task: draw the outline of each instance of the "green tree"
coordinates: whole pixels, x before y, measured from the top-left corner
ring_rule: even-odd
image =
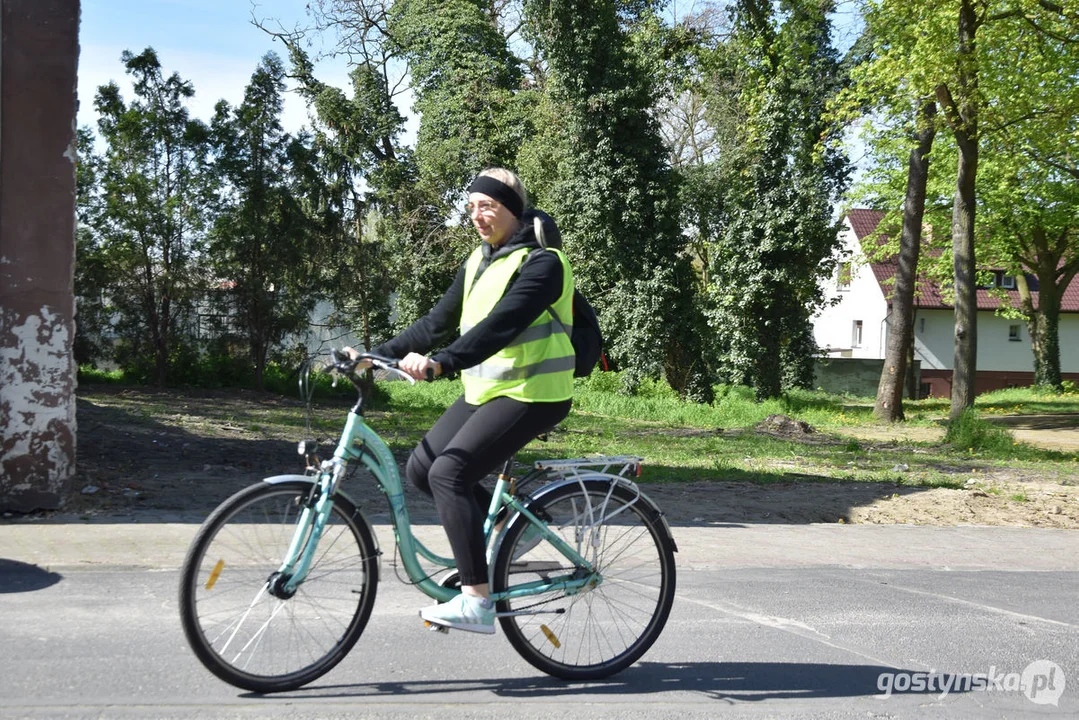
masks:
[[[1052,243],[1039,244],[1037,225],[1049,221],[1035,208],[1046,203],[1059,204],[1062,198],[1037,179],[1033,158],[1066,157],[1069,128],[1074,128],[1075,88],[1076,14],[1055,3],[1038,0],[1002,1],[966,0],[929,4],[877,0],[867,3],[866,18],[877,37],[876,54],[867,72],[888,86],[876,108],[916,105],[929,95],[938,99],[953,142],[936,146],[937,168],[950,161],[958,170],[952,178],[951,246],[940,257],[953,263],[945,288],[956,297],[956,345],[953,378],[952,414],[954,418],[973,402],[975,368],[977,268],[976,252],[991,264],[1003,263],[1021,274],[1020,267],[1047,267],[1044,282],[1059,288],[1069,274],[1047,270],[1054,263]],[[872,145],[886,175],[910,149],[882,132]],[[1051,309],[1054,292],[1050,286],[1044,306]],[[1039,247],[1019,250],[1020,241]],[[975,227],[975,210],[985,216]],[[1041,313],[1030,303],[1030,318]],[[1068,254],[1062,246],[1057,265]],[[893,199],[902,191],[893,183]],[[983,146],[993,149],[987,156],[982,151]],[[929,197],[942,195],[930,188]],[[926,274],[940,276],[932,267]]]
[[[812,380],[814,351],[809,317],[823,301],[819,278],[833,272],[838,248],[838,224],[831,219],[832,206],[846,187],[849,166],[839,148],[838,134],[827,114],[827,105],[840,88],[843,77],[831,39],[831,2],[812,0],[779,3],[778,7],[764,0],[742,0],[737,4],[727,68],[745,113],[741,147],[731,160],[738,183],[729,187],[724,200],[729,220],[712,259],[711,324],[729,349],[729,371],[735,379],[752,384],[759,399],[776,397],[784,387],[808,385]]]
[[[706,327],[694,301],[694,281],[685,241],[678,226],[677,190],[653,110],[655,104],[654,79],[638,54],[631,53],[625,27],[648,12],[647,3],[629,4],[610,1],[529,0],[523,4],[531,38],[548,64],[547,82],[563,143],[553,156],[559,161],[556,177],[546,192],[545,202],[562,227],[566,249],[574,264],[578,284],[597,305],[607,340],[609,353],[624,370],[630,387],[642,376],[664,374],[679,394],[701,400],[711,400],[711,372],[704,359],[700,341]]]
[[[261,22],[260,26],[287,46],[291,62],[291,74],[314,116],[314,148],[318,170],[307,184],[311,212],[320,217],[324,262],[331,270],[324,274],[322,285],[336,310],[331,321],[351,327],[368,349],[387,337],[390,327],[390,297],[395,291],[398,322],[412,315],[410,283],[401,279],[396,253],[415,256],[428,225],[437,222],[419,197],[414,154],[398,140],[405,122],[395,103],[404,86],[404,57],[388,29],[391,2],[384,0],[319,0],[307,6],[315,27],[290,32],[272,32]],[[348,88],[340,89],[317,79],[314,61],[305,48],[312,36],[333,33],[337,41],[331,54],[352,59]]]
[[[1032,344],[1035,384],[1059,389],[1061,385],[1059,323],[1062,296],[1079,270],[1079,150],[1079,14],[1054,3],[1021,3],[999,8],[983,38],[993,48],[980,66],[980,91],[989,99],[983,125],[982,188],[988,259],[1014,273],[1020,296],[1019,310],[1027,323]],[[1036,276],[1036,300],[1026,273]]]
[[[76,364],[96,366],[97,362],[105,358],[111,349],[108,338],[111,326],[110,318],[112,311],[108,301],[109,276],[107,258],[94,228],[101,208],[99,180],[101,158],[94,152],[94,134],[90,127],[82,127],[77,130],[78,163],[76,170],[76,214],[77,218],[76,239],[76,262],[74,276],[74,289],[76,305],[76,331],[73,348]]]
[[[874,12],[872,8],[864,14],[865,29],[849,55],[853,64],[851,85],[842,92],[837,104],[837,116],[872,117],[871,143],[891,151],[888,159],[872,173],[879,196],[873,202],[890,213],[878,228],[875,247],[863,248],[873,260],[896,259],[897,267],[890,303],[885,360],[879,383],[874,413],[878,419],[893,422],[904,419],[903,392],[905,384],[912,384],[914,301],[928,189],[931,152],[938,128],[937,104],[934,98],[913,96],[907,75],[889,63],[894,46],[910,42],[903,34],[912,30],[907,26],[888,26],[889,14]],[[885,230],[895,226],[897,214],[902,216],[898,234],[892,230],[887,234],[898,235],[898,254],[893,243],[885,243]],[[896,197],[902,196],[902,209],[896,210]],[[899,162],[902,151],[908,151],[904,163]],[[905,181],[905,190],[898,187],[901,176]]]
[[[129,364],[149,356],[151,381],[160,386],[166,384],[171,352],[190,329],[182,323],[202,294],[206,279],[201,258],[207,207],[212,193],[206,166],[210,132],[204,123],[191,119],[185,102],[195,94],[191,84],[175,74],[165,77],[155,51],[148,48],[138,55],[125,51],[121,59],[134,84],[134,100],[125,102],[115,82],[100,87],[95,98],[100,136],[105,146],[100,166],[99,187],[102,206],[92,219],[99,254],[109,280],[107,291],[120,318],[117,329],[133,354]]]
[[[256,385],[261,390],[268,354],[287,334],[305,328],[316,300],[313,266],[317,260],[313,239],[313,224],[297,195],[299,181],[306,173],[307,154],[301,146],[302,141],[283,132],[280,121],[283,108],[284,68],[276,54],[266,54],[252,76],[241,104],[233,110],[223,100],[217,107],[212,129],[217,146],[216,166],[222,185],[222,206],[215,220],[209,248],[217,280],[226,288],[227,316],[238,325],[254,368]]]

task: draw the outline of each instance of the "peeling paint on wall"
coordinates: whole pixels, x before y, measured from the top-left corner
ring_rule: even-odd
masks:
[[[0,65],[3,69],[0,88],[0,269],[0,510],[27,511],[59,507],[75,470],[75,370],[72,352],[74,329],[74,300],[73,296],[75,167],[73,154],[78,48],[79,0],[0,0]]]
[[[4,309],[0,327],[0,429],[0,497],[7,497],[5,504],[9,508],[27,510],[42,506],[42,496],[60,495],[75,472],[75,403],[72,384],[71,332],[70,321],[64,314],[47,307],[37,315],[19,316],[12,310]]]

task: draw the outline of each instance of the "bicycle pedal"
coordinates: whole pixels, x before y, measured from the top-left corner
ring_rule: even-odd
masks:
[[[439,632],[443,634],[449,634],[449,628],[444,626],[438,625],[425,620],[424,624],[427,628],[429,630],[433,632]]]

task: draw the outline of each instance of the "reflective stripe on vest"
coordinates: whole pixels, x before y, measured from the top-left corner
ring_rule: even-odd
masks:
[[[504,348],[480,364],[462,371],[466,401],[472,404],[481,404],[495,397],[506,396],[526,402],[566,400],[572,396],[575,357],[569,334],[571,328],[573,283],[572,271],[565,257],[560,251],[550,250],[558,255],[563,267],[562,293],[552,307],[565,324],[553,320],[549,311],[544,310],[535,321]],[[492,262],[477,279],[476,275],[482,256],[482,250],[477,248],[466,263],[465,286],[460,332],[465,333],[485,318],[502,298],[510,281],[533,249],[521,248]]]
[[[567,370],[571,372],[575,369],[575,356],[546,359],[532,365],[520,367],[500,367],[489,363],[485,363],[463,370],[463,374],[490,380],[517,380],[526,379],[541,374],[559,372]]]
[[[531,326],[522,331],[516,338],[509,343],[506,347],[512,347],[533,341],[549,337],[553,333],[559,333],[566,334],[566,327],[552,320],[547,322]],[[472,324],[466,327],[462,323],[461,332],[463,334],[472,328]]]

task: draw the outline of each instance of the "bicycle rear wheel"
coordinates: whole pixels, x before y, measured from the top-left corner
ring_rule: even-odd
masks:
[[[203,665],[221,679],[237,687],[258,692],[274,692],[295,689],[323,675],[344,658],[362,633],[374,605],[377,583],[377,548],[367,525],[350,501],[338,494],[306,579],[290,598],[270,587],[293,538],[299,514],[313,486],[308,482],[294,481],[276,484],[262,483],[243,489],[224,502],[207,519],[193,541],[183,564],[180,589],[181,620],[187,640]]]
[[[521,613],[500,616],[499,621],[511,644],[526,661],[547,674],[570,680],[590,680],[609,676],[630,666],[646,652],[660,635],[673,604],[676,579],[673,544],[657,510],[629,488],[598,479],[566,485],[536,499],[528,508],[596,567],[603,580],[572,595],[559,591],[502,601],[497,606],[498,613]],[[574,565],[545,540],[530,548],[535,539],[533,525],[520,519],[508,529],[497,558],[492,579],[493,590],[501,592],[515,585],[573,573]]]

